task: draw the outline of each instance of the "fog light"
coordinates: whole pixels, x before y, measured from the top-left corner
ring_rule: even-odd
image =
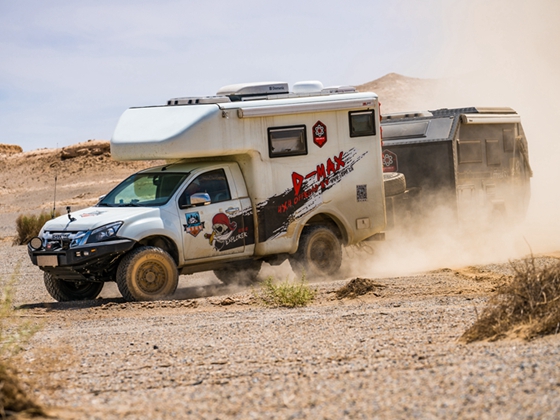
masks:
[[[33,237],[30,241],[29,243],[30,247],[34,250],[38,250],[42,248],[42,239],[38,237]]]

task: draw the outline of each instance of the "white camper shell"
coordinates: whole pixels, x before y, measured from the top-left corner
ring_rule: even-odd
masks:
[[[256,276],[262,261],[276,263],[288,258],[298,268],[305,268],[308,275],[329,275],[337,272],[341,262],[341,245],[351,245],[376,236],[384,230],[386,221],[380,134],[378,97],[373,93],[359,93],[349,86],[325,88],[318,81],[296,83],[290,92],[287,83],[273,82],[225,86],[215,96],[170,99],[166,105],[130,108],[120,118],[111,141],[111,155],[118,160],[166,160],[169,164],[143,171],[124,181],[94,207],[48,222],[30,250],[31,259],[44,271],[47,288],[58,301],[93,297],[95,291],[77,293],[92,283],[116,281],[123,296],[129,300],[155,299],[175,292],[178,274],[212,269],[222,281],[229,283],[241,272],[245,283]],[[110,225],[111,230],[92,243],[77,239]],[[96,257],[92,260],[91,248],[95,245]]]

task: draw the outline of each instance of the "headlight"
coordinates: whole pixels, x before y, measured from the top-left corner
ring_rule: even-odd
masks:
[[[124,222],[120,221],[103,226],[93,230],[87,239],[85,243],[91,243],[100,242],[116,236],[117,232]]]
[[[101,242],[116,236],[119,229],[124,222],[120,221],[106,225],[102,226],[91,231],[87,231],[79,232],[75,237],[72,243],[72,246],[78,246],[83,245],[89,243],[94,243]]]

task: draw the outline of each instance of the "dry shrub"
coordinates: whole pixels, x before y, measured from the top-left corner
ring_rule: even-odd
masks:
[[[45,414],[39,405],[30,399],[21,385],[18,379],[15,371],[4,364],[0,361],[0,415],[3,419],[16,413],[24,413],[31,416],[37,416]]]
[[[20,351],[22,346],[33,334],[36,330],[36,327],[27,322],[23,321],[13,315],[13,306],[14,286],[19,270],[18,265],[8,282],[0,282],[2,285],[0,299],[0,415],[3,418],[14,413],[24,412],[30,415],[42,415],[43,412],[40,407],[27,396],[19,381],[15,370],[11,366],[11,361],[16,353]]]
[[[560,330],[560,262],[542,267],[537,267],[533,257],[516,264],[511,263],[515,274],[510,281],[498,288],[497,294],[491,297],[481,314],[473,325],[462,335],[460,340],[467,343],[487,339],[493,341],[510,336],[519,337],[529,340],[535,337],[551,334],[557,334]]]
[[[377,290],[386,286],[376,283],[373,280],[364,278],[355,278],[342,287],[336,291],[336,295],[338,299],[348,298],[352,299],[366,294],[372,292],[375,296],[379,296],[379,294],[374,292]]]
[[[43,225],[49,220],[61,214],[58,213],[54,215],[50,213],[43,212],[39,215],[18,215],[16,222],[16,228],[17,234],[13,241],[13,245],[22,245],[26,244],[34,237],[38,235]]]

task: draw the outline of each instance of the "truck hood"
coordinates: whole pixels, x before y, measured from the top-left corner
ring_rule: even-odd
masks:
[[[137,219],[160,214],[161,207],[90,207],[69,213],[75,220],[71,221],[67,214],[48,221],[44,225],[42,231],[80,231],[91,230],[110,223],[119,221],[130,222]]]

